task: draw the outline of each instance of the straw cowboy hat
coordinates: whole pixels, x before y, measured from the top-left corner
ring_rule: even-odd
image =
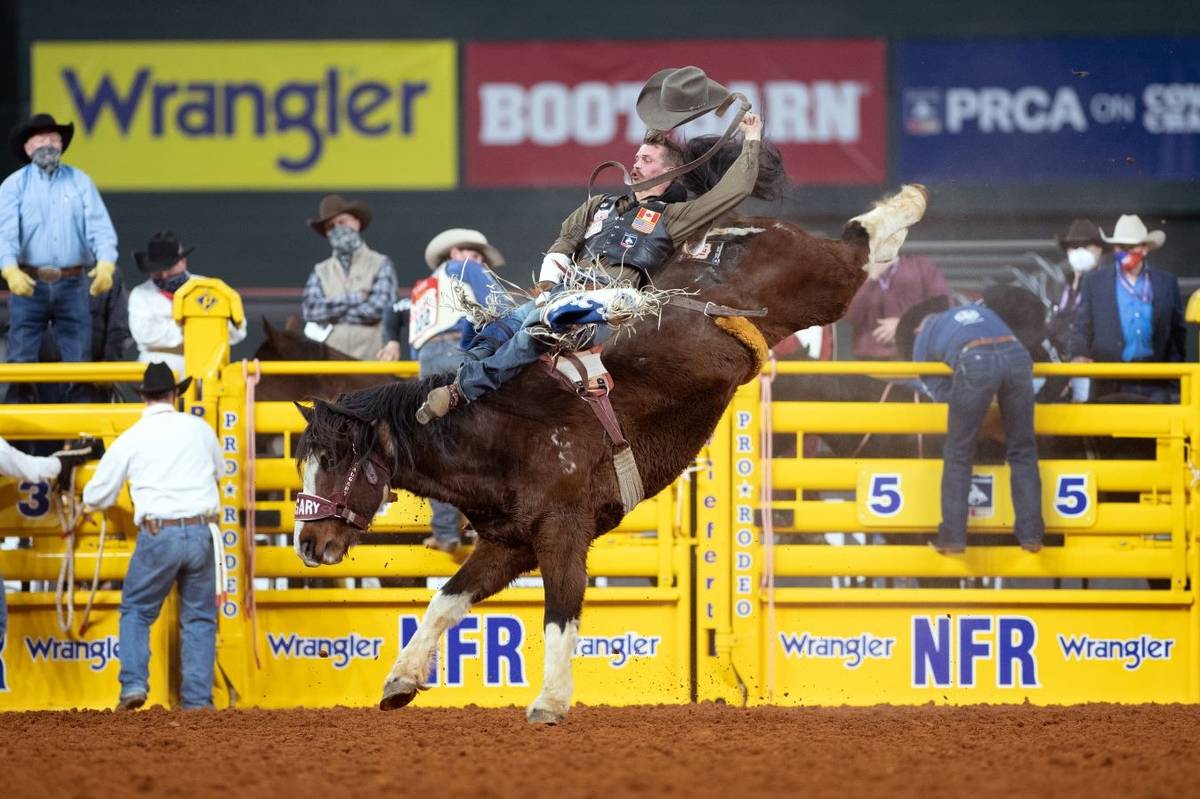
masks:
[[[1064,251],[1070,249],[1094,245],[1107,250],[1112,248],[1102,239],[1100,230],[1094,222],[1084,219],[1074,219],[1071,224],[1066,234],[1056,234],[1057,245]]]
[[[152,273],[169,269],[193,251],[195,246],[184,249],[173,231],[162,231],[154,234],[149,241],[145,251],[134,251],[133,256],[139,270],[146,273]]]
[[[708,78],[704,71],[694,65],[680,68],[668,68],[655,73],[646,83],[640,93],[636,106],[638,115],[648,128],[666,131],[674,128],[719,107],[732,94],[726,87]]]
[[[1166,237],[1162,230],[1149,231],[1143,221],[1136,215],[1128,214],[1120,216],[1114,228],[1112,236],[1105,236],[1101,229],[1101,237],[1105,243],[1126,247],[1145,245],[1151,250],[1157,249],[1163,245]]]
[[[941,313],[949,309],[950,305],[949,297],[942,295],[937,295],[921,302],[907,310],[900,318],[897,324],[895,339],[897,351],[901,358],[905,360],[911,360],[918,328],[921,322],[929,315]]]
[[[358,219],[361,225],[361,229],[365,231],[372,219],[372,212],[366,204],[359,201],[351,202],[339,195],[327,195],[321,199],[317,218],[307,220],[307,224],[317,233],[323,237],[326,235],[326,227],[330,220],[342,213],[347,213]]]
[[[447,257],[451,249],[457,247],[467,247],[481,251],[489,267],[495,268],[505,265],[505,260],[499,250],[492,246],[481,232],[473,229],[453,228],[441,232],[431,239],[425,250],[425,260],[430,269],[436,269]]]
[[[14,155],[21,164],[29,164],[31,159],[24,149],[26,142],[35,135],[43,133],[56,132],[60,134],[63,143],[62,150],[65,154],[73,137],[74,129],[73,123],[62,125],[58,124],[52,115],[42,113],[34,115],[27,123],[20,124],[13,128],[10,134],[10,144]]]
[[[177,383],[170,367],[165,362],[153,362],[147,366],[141,383],[134,388],[139,394],[148,395],[162,394],[174,390],[181,392],[185,391],[192,381],[192,377],[186,377]]]

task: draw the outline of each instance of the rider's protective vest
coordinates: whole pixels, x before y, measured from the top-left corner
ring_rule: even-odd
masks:
[[[674,244],[668,232],[664,214],[667,203],[654,199],[632,204],[622,215],[616,215],[616,206],[620,196],[608,195],[601,201],[585,234],[583,249],[585,255],[602,261],[608,264],[635,268],[647,279],[652,279],[674,252]]]

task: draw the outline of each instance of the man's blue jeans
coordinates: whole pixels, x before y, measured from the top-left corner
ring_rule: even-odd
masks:
[[[119,642],[121,697],[148,693],[149,628],[159,615],[163,602],[175,584],[179,584],[181,632],[181,701],[184,708],[211,708],[217,619],[213,545],[209,527],[204,524],[182,526],[164,526],[153,536],[143,525],[140,529],[124,583],[120,609]]]
[[[11,363],[37,363],[43,334],[48,324],[53,324],[63,363],[90,361],[92,325],[88,289],[91,282],[83,275],[77,277],[64,279],[54,283],[36,282],[34,294],[28,298],[10,294],[9,303],[10,328],[7,349],[7,360]],[[35,384],[11,384],[8,393],[8,402],[30,403],[37,402]],[[67,402],[86,401],[84,394],[88,387],[73,383],[67,390]]]
[[[967,538],[968,499],[977,439],[993,397],[998,400],[1006,435],[1006,457],[1010,465],[1012,501],[1015,513],[1014,534],[1020,543],[1040,543],[1044,535],[1044,524],[1041,509],[1041,486],[1033,422],[1034,402],[1031,359],[1024,347],[1015,341],[1001,344],[980,346],[962,352],[948,390],[938,399],[949,403],[948,429],[943,452],[944,461],[941,488],[942,521],[937,535],[939,546],[957,548],[965,546]]]
[[[540,308],[530,300],[508,315],[510,319],[519,325],[517,332],[491,353],[480,359],[467,359],[459,369],[457,381],[463,396],[469,401],[474,401],[499,387],[514,377],[527,366],[536,362],[546,347],[528,333],[528,327],[539,318]],[[489,340],[495,346],[495,338]]]
[[[423,377],[440,374],[453,374],[463,360],[463,351],[458,345],[458,335],[443,334],[428,341],[418,350],[419,375]],[[431,529],[438,542],[459,541],[459,511],[450,504],[430,499],[432,514]]]

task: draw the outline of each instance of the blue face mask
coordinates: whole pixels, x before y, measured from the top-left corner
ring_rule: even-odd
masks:
[[[186,283],[191,276],[187,270],[178,274],[167,277],[155,276],[151,278],[155,286],[162,291],[173,294]]]

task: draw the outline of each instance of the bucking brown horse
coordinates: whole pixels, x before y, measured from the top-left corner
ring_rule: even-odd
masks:
[[[572,696],[571,664],[587,580],[587,557],[592,540],[617,526],[624,514],[609,442],[588,405],[566,391],[542,366],[533,366],[498,391],[424,427],[413,416],[430,389],[450,378],[408,381],[352,393],[302,409],[309,423],[298,447],[305,492],[298,498],[298,515],[314,520],[296,523],[295,551],[310,566],[338,563],[356,541],[393,488],[448,502],[464,512],[480,536],[474,552],[432,600],[421,626],[399,656],[385,684],[381,708],[406,706],[423,686],[440,637],[479,602],[501,590],[520,574],[540,568],[545,588],[545,671],[541,692],[526,712],[530,723],[555,723],[567,714]],[[812,237],[793,225],[770,219],[738,219],[740,259],[717,270],[677,256],[661,273],[656,287],[695,290],[699,299],[739,309],[767,309],[766,315],[748,320],[769,346],[800,329],[840,319],[865,275],[865,264],[894,258],[898,233],[922,218],[927,191],[911,185],[847,224],[839,240]],[[643,319],[605,351],[604,359],[616,386],[610,398],[632,447],[648,497],[660,492],[688,467],[714,429],[739,385],[754,377],[760,362],[753,348],[732,337],[701,312],[668,304],[657,318]]]

